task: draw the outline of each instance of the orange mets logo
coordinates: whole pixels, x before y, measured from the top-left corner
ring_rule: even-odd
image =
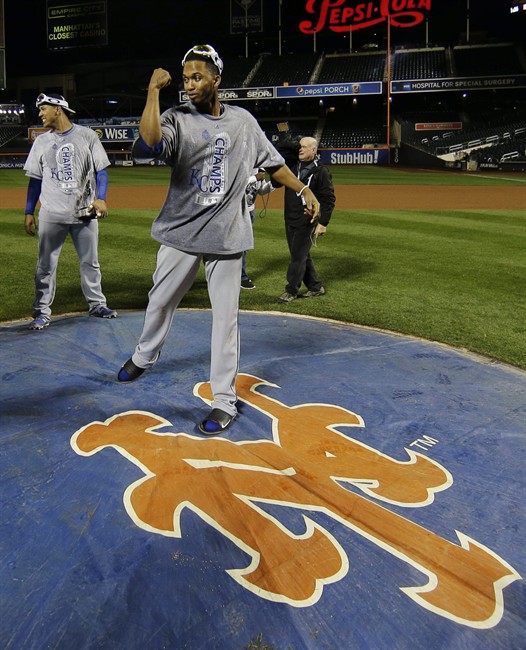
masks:
[[[188,508],[250,556],[249,566],[228,569],[230,577],[261,598],[298,607],[309,607],[321,599],[325,585],[341,580],[350,568],[349,556],[335,536],[312,518],[320,512],[393,556],[417,569],[422,575],[422,585],[399,588],[417,604],[438,615],[472,628],[491,628],[501,620],[504,610],[503,589],[521,576],[501,557],[463,532],[455,531],[459,543],[454,543],[396,513],[389,507],[414,509],[428,506],[454,483],[451,474],[438,463],[413,450],[405,449],[407,459],[396,460],[352,437],[352,430],[366,426],[359,415],[337,405],[308,403],[289,406],[259,392],[263,385],[270,392],[279,387],[255,376],[239,374],[237,384],[239,399],[270,418],[273,439],[231,441],[221,437],[203,438],[169,430],[172,423],[157,415],[139,410],[117,414],[103,422],[92,422],[73,433],[70,446],[80,455],[90,456],[110,446],[143,471],[145,476],[128,486],[124,494],[124,505],[132,521],[142,529],[170,537],[181,538],[181,514]],[[303,514],[304,532],[295,534],[263,508],[265,504],[297,510]],[[195,385],[194,394],[209,404],[212,398],[208,382]]]

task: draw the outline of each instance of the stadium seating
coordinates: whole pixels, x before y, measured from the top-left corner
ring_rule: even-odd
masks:
[[[259,53],[247,57],[226,55],[221,88],[231,88],[359,82],[387,82],[388,71],[392,81],[447,79],[496,75],[500,77],[526,74],[526,56],[517,46],[506,43],[487,43],[482,45],[397,46],[393,48],[389,68],[386,51],[377,49],[357,52],[284,54]],[[430,92],[392,94],[391,114],[401,126],[396,135],[398,144],[407,144],[432,157],[446,152],[477,151],[474,157],[524,156],[522,128],[526,125],[525,100],[514,103],[509,95],[495,91],[491,94],[477,90],[477,92]],[[357,97],[305,97],[297,101],[288,98],[256,101],[248,100],[241,104],[254,114],[271,140],[277,133],[276,122],[289,121],[292,135],[314,135],[319,138],[321,148],[357,148],[387,144],[387,109],[385,96],[365,95]],[[158,64],[153,61],[126,61],[95,64],[84,63],[75,69],[76,96],[72,97],[79,121],[88,116],[95,122],[110,124],[137,122],[144,106],[145,91],[153,68]],[[2,124],[0,139],[2,153],[27,145],[25,132],[4,129]],[[163,109],[178,102],[182,84],[178,81],[162,92]],[[416,131],[415,122],[462,123],[462,130],[436,128],[432,131]],[[180,58],[162,63],[171,71],[180,70]],[[25,120],[37,121],[35,111],[28,110]],[[509,114],[497,109],[507,105],[512,109]],[[525,91],[518,87],[518,96],[524,96]]]
[[[264,86],[301,85],[309,83],[319,57],[315,52],[310,54],[294,55],[289,54],[280,56],[276,55],[267,55],[262,58],[261,64],[250,82],[250,87]]]
[[[497,164],[503,160],[526,160],[526,135],[522,135],[507,139],[491,146],[478,148],[470,151],[469,157],[480,165],[482,163],[490,163]]]
[[[348,114],[344,113],[339,115],[328,113],[320,139],[320,148],[358,148],[366,146],[386,145],[386,129],[381,126],[378,121],[362,121],[358,123],[355,119],[350,119]]]
[[[515,46],[511,44],[490,44],[482,46],[457,46],[453,48],[453,58],[456,76],[478,76],[523,74],[524,70],[519,54]]]
[[[260,58],[259,56],[253,56],[249,57],[239,57],[226,59],[224,71],[222,75],[221,86],[224,88],[239,88],[249,85],[249,82],[252,72],[259,62]]]
[[[445,48],[433,48],[435,49],[404,50],[402,49],[395,51],[391,61],[391,79],[396,80],[414,80],[443,78],[451,76],[448,68]]]
[[[352,82],[384,81],[386,62],[386,52],[362,54],[337,55],[326,56],[316,83],[336,83],[354,81]]]
[[[502,157],[513,153],[518,158],[523,158],[526,154],[526,120],[511,120],[513,113],[506,114],[500,114],[498,120],[493,117],[493,125],[490,121],[464,122],[462,130],[454,131],[441,131],[432,135],[423,135],[415,132],[411,135],[406,135],[412,131],[406,127],[405,141],[434,155],[456,154],[460,156],[464,152],[469,152],[473,160],[481,161],[486,160],[499,161]],[[411,125],[411,121],[406,119],[405,126]]]

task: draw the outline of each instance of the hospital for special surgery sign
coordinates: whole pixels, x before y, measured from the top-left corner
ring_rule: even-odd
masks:
[[[106,0],[100,0],[89,2],[85,0],[71,0],[67,2],[60,0],[47,0],[47,43],[50,50],[90,46],[108,45],[107,6]]]

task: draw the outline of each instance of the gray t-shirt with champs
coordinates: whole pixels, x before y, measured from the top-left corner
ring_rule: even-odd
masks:
[[[37,137],[33,144],[24,167],[27,176],[42,180],[40,200],[39,220],[58,223],[78,223],[83,209],[88,207],[96,198],[96,174],[111,164],[99,139],[93,130],[79,125],[74,125],[66,133],[58,133],[54,130],[43,133]]]
[[[245,189],[253,168],[279,167],[285,164],[284,159],[270,142],[253,116],[244,109],[225,104],[219,117],[199,113],[190,102],[165,111],[161,117],[162,131],[162,152],[158,157],[172,167],[170,183],[164,204],[152,227],[152,237],[161,243],[190,253],[233,254],[253,248],[253,232],[245,196]],[[145,158],[138,140],[134,146],[134,156]]]

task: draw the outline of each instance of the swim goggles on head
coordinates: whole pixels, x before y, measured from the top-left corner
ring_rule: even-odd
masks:
[[[206,57],[211,59],[218,69],[221,75],[223,68],[223,62],[213,47],[209,45],[205,44],[203,45],[197,45],[191,48],[185,55],[182,61],[183,67],[186,62],[187,57],[191,54],[195,54]]]
[[[36,106],[38,109],[41,105],[45,105],[47,104],[55,106],[60,106],[65,110],[69,112],[74,114],[76,112],[70,108],[68,103],[63,96],[57,97],[53,97],[49,96],[44,93],[40,93],[37,98],[36,102]]]

